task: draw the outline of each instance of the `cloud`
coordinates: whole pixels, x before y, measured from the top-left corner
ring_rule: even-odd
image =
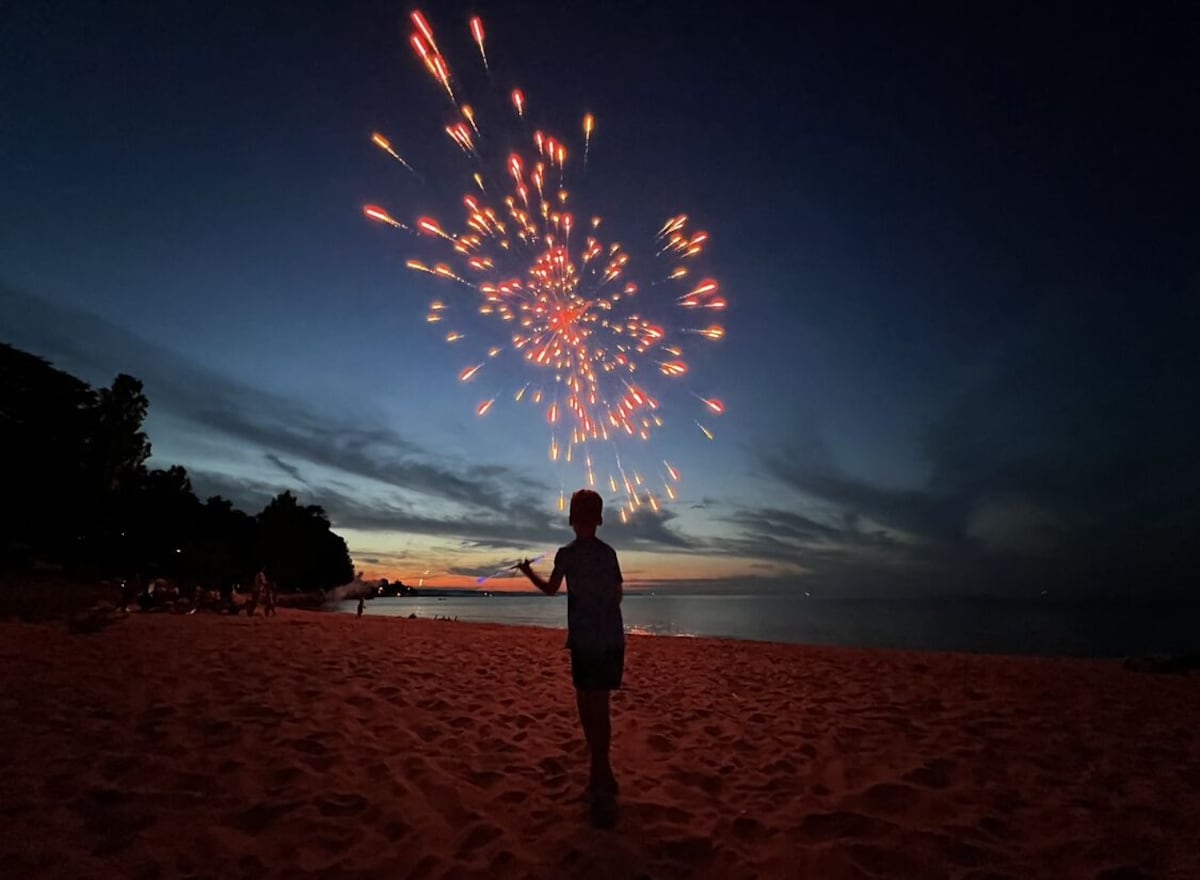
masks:
[[[116,372],[130,372],[143,380],[154,413],[163,412],[262,451],[265,459],[294,479],[301,480],[299,468],[284,457],[481,510],[504,510],[513,484],[548,494],[551,488],[532,475],[497,464],[479,464],[448,460],[391,428],[358,420],[348,421],[313,412],[300,402],[245,385],[146,341],[92,314],[55,305],[0,286],[0,332],[15,344],[39,353],[91,382],[108,382]]]
[[[285,462],[278,456],[273,453],[267,453],[264,457],[265,459],[298,482],[303,483],[306,481],[302,477],[298,468]]]
[[[460,547],[506,549],[544,542],[547,535],[556,533],[555,526],[544,511],[530,499],[511,501],[488,515],[444,517],[431,517],[381,500],[364,500],[357,496],[329,486],[312,485],[296,491],[302,502],[322,506],[335,528],[458,538]],[[196,470],[191,472],[193,483],[206,494],[219,494],[249,509],[258,510],[278,492],[296,487],[251,478],[237,477],[214,471]]]
[[[907,489],[883,488],[841,473],[825,455],[810,459],[800,449],[778,449],[760,456],[766,473],[799,496],[796,503],[879,524],[873,535],[785,511],[741,512],[731,520],[752,535],[734,543],[739,551],[805,562],[820,558],[830,574],[848,578],[892,566],[897,588],[923,571],[924,591],[1026,593],[1042,589],[1083,593],[1185,592],[1200,561],[1200,545],[1186,535],[1200,533],[1200,424],[1192,393],[1178,379],[1190,375],[1188,330],[1157,327],[1152,334],[1134,334],[1137,312],[1081,322],[1077,307],[1048,303],[1041,319],[968,372],[974,377],[926,431],[924,448],[932,473],[927,486]]]
[[[961,369],[958,393],[923,432],[929,481],[903,488],[875,484],[842,470],[811,420],[796,418],[786,433],[788,444],[754,450],[761,470],[779,489],[764,506],[705,498],[695,505],[722,533],[701,538],[684,532],[675,509],[640,510],[621,531],[621,543],[631,549],[732,557],[830,593],[1026,593],[1043,589],[1082,592],[1181,592],[1189,589],[1200,560],[1200,408],[1195,406],[1192,328],[1200,324],[1198,297],[1166,320],[1146,322],[1136,303],[1097,317],[1068,300],[1048,301],[1039,319]],[[142,377],[155,414],[163,411],[195,428],[195,435],[230,439],[270,466],[251,477],[224,465],[188,467],[198,491],[219,493],[252,512],[285,488],[326,509],[336,527],[367,533],[405,533],[443,540],[447,558],[466,551],[519,555],[562,534],[564,522],[541,503],[551,488],[512,467],[454,459],[384,425],[320,416],[303,403],[241,384],[85,313],[0,288],[0,336],[94,383],[108,383],[118,370]],[[371,558],[386,559],[387,552],[370,547]]]
[[[688,551],[695,551],[703,548],[703,542],[685,535],[669,527],[669,524],[678,518],[676,513],[665,507],[656,511],[646,508],[641,508],[627,518],[627,522],[621,525],[620,537],[623,545],[632,549],[648,549]],[[618,517],[618,513],[610,513],[609,518]]]
[[[151,418],[163,413],[192,427],[195,436],[217,436],[234,441],[232,449],[253,449],[271,469],[248,477],[240,466],[224,469],[221,460],[188,466],[200,495],[220,494],[247,511],[259,511],[275,495],[288,488],[306,503],[322,506],[336,528],[457,539],[458,550],[516,552],[545,544],[548,536],[561,534],[565,522],[546,511],[544,502],[552,487],[530,474],[498,463],[451,460],[386,426],[320,415],[298,401],[248,386],[140,338],[92,314],[59,306],[0,287],[0,331],[16,343],[44,355],[92,382],[107,382],[119,370],[141,377],[152,402]],[[674,512],[641,510],[621,532],[622,542],[640,549],[695,550],[702,546],[673,527]],[[398,500],[405,494],[420,499],[421,511]],[[427,513],[433,500],[443,502],[437,516]]]

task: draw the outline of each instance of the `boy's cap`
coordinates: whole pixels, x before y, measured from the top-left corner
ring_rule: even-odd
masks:
[[[602,523],[602,517],[603,501],[601,496],[595,491],[588,489],[581,489],[573,493],[570,503],[569,516],[569,524],[581,523],[594,523],[598,525]]]

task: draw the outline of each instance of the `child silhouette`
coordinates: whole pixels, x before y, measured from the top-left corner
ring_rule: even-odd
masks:
[[[618,787],[610,762],[611,725],[609,700],[611,691],[620,689],[623,673],[625,637],[620,606],[623,594],[623,580],[616,552],[595,534],[602,521],[603,499],[593,490],[582,489],[572,494],[568,520],[575,533],[575,540],[557,551],[552,572],[548,580],[533,571],[527,559],[517,567],[546,595],[554,595],[566,579],[568,599],[568,647],[571,653],[572,676],[580,719],[590,754],[591,764],[587,797],[601,814],[611,813]]]

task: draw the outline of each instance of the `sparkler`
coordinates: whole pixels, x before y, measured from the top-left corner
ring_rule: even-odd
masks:
[[[655,511],[677,495],[680,471],[664,460],[654,471],[663,490],[656,496],[650,477],[622,465],[618,444],[649,440],[666,422],[658,381],[666,392],[692,374],[682,339],[718,342],[726,335],[721,324],[689,325],[690,320],[724,310],[728,305],[715,278],[691,281],[693,264],[709,244],[709,233],[693,229],[686,214],[670,217],[654,238],[656,256],[668,264],[645,288],[629,278],[631,257],[620,244],[599,239],[600,216],[579,220],[567,184],[569,151],[562,139],[541,130],[533,131],[531,150],[490,156],[479,109],[459,102],[451,84],[454,79],[426,18],[415,10],[410,43],[428,73],[450,97],[456,117],[443,127],[448,137],[472,163],[473,193],[461,198],[464,211],[460,232],[430,216],[417,216],[409,227],[374,204],[363,208],[367,218],[403,230],[436,251],[436,260],[409,258],[405,267],[453,286],[454,293],[432,302],[425,320],[430,323],[465,319],[464,313],[474,312],[492,327],[486,358],[463,368],[458,380],[494,386],[504,379],[488,362],[502,355],[518,363],[524,375],[511,395],[516,403],[540,408],[551,431],[550,460],[583,467],[588,486],[597,486],[597,466],[611,458],[613,465],[600,479],[615,494],[624,494],[619,516],[623,522],[643,508]],[[723,415],[726,406],[719,399],[691,391],[708,417]],[[481,19],[472,17],[468,29],[489,74]],[[590,112],[583,116],[583,166],[587,166],[595,118]],[[412,168],[382,134],[375,133],[371,141],[415,175]],[[523,90],[510,91],[511,111],[524,123],[528,108]],[[502,395],[490,392],[476,406],[477,416],[486,417]],[[442,333],[448,343],[458,344],[469,335],[454,326]],[[713,439],[713,431],[691,418],[704,437]],[[667,285],[683,287],[679,294],[662,294]],[[560,488],[559,507],[565,506],[565,494]]]
[[[476,585],[481,585],[489,580],[508,575],[518,570],[522,563],[515,563],[503,566],[491,574],[476,578]],[[531,559],[523,560],[530,564],[536,563],[545,558],[549,554],[543,553]]]

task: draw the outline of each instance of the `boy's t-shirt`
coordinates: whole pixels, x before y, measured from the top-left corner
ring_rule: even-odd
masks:
[[[620,587],[623,581],[616,553],[609,545],[597,538],[577,539],[559,549],[555,557],[554,570],[565,576],[568,596],[568,648],[591,651],[623,648],[625,641],[620,604]]]

